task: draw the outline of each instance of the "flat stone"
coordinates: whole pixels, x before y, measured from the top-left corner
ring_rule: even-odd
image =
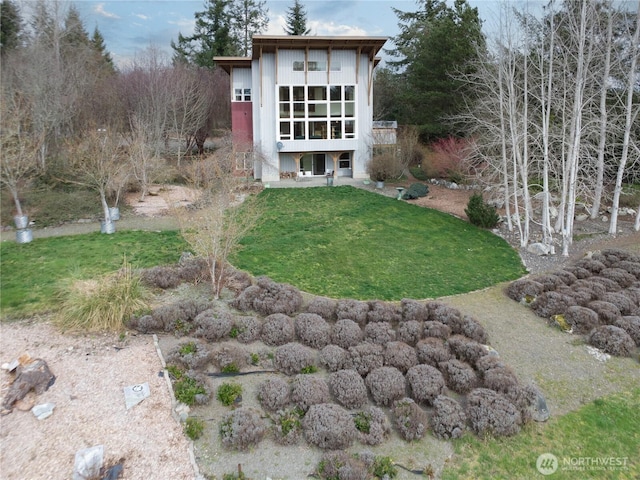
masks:
[[[575,220],[580,222],[585,221],[588,219],[588,215],[586,214],[580,214],[575,216]]]
[[[52,415],[56,404],[50,403],[43,404],[35,405],[31,410],[34,415],[39,420],[43,420],[47,418]]]
[[[102,469],[104,458],[104,445],[98,445],[77,451],[75,455],[74,468],[72,479],[75,480],[88,480],[96,478],[99,478],[101,467]]]
[[[541,243],[536,243],[528,244],[527,249],[528,252],[536,255],[541,256],[549,255],[551,252],[551,250],[547,244]]]
[[[126,387],[124,388],[125,402],[127,410],[138,404],[150,396],[149,384],[145,382],[146,383]]]

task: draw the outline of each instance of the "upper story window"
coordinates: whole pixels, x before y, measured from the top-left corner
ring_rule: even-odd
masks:
[[[249,102],[251,101],[251,89],[234,88],[234,99],[237,103],[238,102],[244,101]]]
[[[308,61],[308,71],[312,72],[313,71],[320,72],[327,71],[327,65],[325,61]]]
[[[323,72],[327,71],[327,61],[307,61],[307,72]],[[300,72],[305,71],[305,61],[293,61],[293,71],[297,71]],[[337,70],[333,64],[331,66],[331,71],[335,71],[340,71],[340,65],[338,61],[338,66]]]
[[[293,71],[304,71],[304,67],[305,63],[304,61],[294,61],[293,64]]]

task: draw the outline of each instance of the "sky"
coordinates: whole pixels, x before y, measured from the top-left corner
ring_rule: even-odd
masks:
[[[178,33],[188,36],[193,33],[195,13],[204,10],[204,0],[75,0],[74,2],[80,13],[85,26],[90,35],[96,26],[105,38],[106,46],[117,66],[124,67],[129,64],[136,54],[153,45],[172,56],[171,40],[177,40]],[[398,34],[398,19],[391,7],[404,11],[416,11],[418,7],[414,0],[300,0],[307,13],[307,26],[311,28],[311,35],[323,36],[327,35],[394,36]],[[283,36],[287,10],[293,5],[293,0],[267,0],[265,4],[268,10],[269,24],[266,34]],[[500,2],[496,0],[469,0],[470,5],[479,9],[480,15],[488,25],[496,17]],[[510,0],[512,4],[523,3],[523,0]],[[29,5],[29,0],[23,0],[23,4]],[[533,3],[542,3],[542,0],[533,0]],[[385,47],[392,46],[390,41]]]

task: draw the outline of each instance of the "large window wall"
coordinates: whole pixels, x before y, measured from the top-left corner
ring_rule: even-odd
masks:
[[[355,138],[356,107],[355,102],[356,94],[354,85],[292,86],[278,86],[278,118],[279,126],[278,131],[280,140],[307,140],[350,139]]]

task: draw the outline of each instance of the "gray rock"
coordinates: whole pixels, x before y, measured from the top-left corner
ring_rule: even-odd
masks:
[[[580,214],[575,216],[575,220],[580,222],[585,221],[588,219],[588,215],[586,214]]]
[[[550,416],[550,413],[546,404],[546,400],[542,394],[538,391],[536,403],[533,407],[532,412],[532,418],[534,421],[541,422],[547,421]]]
[[[150,396],[149,384],[145,382],[146,383],[125,387],[124,388],[124,392],[126,408],[127,410],[138,404]]]
[[[552,252],[549,246],[543,243],[532,243],[527,246],[527,251],[530,253],[541,256],[548,255]]]
[[[39,420],[43,420],[51,416],[56,405],[52,403],[46,403],[44,404],[35,405],[31,410],[35,417]]]
[[[16,377],[5,396],[2,407],[4,412],[10,412],[15,402],[24,398],[29,391],[34,390],[37,395],[41,394],[47,390],[55,381],[55,377],[44,360],[40,359],[35,359],[25,365],[21,365],[16,368]]]
[[[102,444],[95,446],[80,450],[76,452],[75,456],[73,476],[72,480],[91,480],[89,479],[99,478],[101,467],[102,469],[104,458],[104,448]]]

